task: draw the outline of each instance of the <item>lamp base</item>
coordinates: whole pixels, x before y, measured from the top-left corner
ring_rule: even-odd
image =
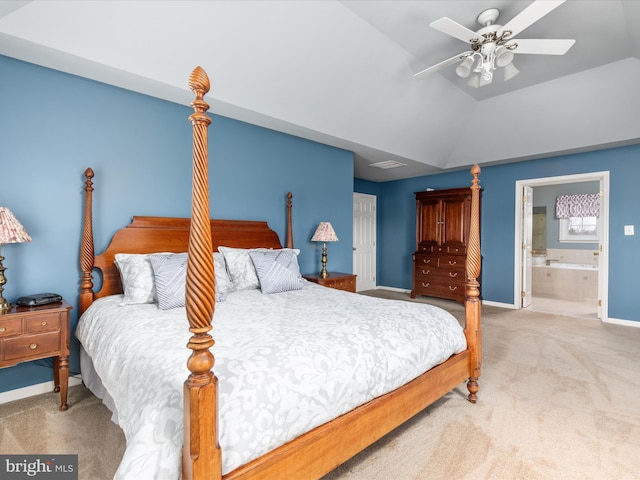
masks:
[[[0,297],[0,314],[5,313],[9,310],[11,309],[12,305],[11,303],[6,301],[4,298]]]
[[[319,276],[322,278],[326,278],[330,275],[329,274],[326,268],[327,260],[327,253],[326,242],[323,242],[322,256],[321,259],[322,268],[320,272],[319,271]]]

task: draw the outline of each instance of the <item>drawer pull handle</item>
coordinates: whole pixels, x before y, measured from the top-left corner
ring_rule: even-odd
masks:
[[[5,332],[6,330],[6,328],[4,327],[0,327],[0,333]]]
[[[428,287],[430,284],[431,283],[426,283],[422,282],[422,286],[424,287]]]
[[[430,273],[430,270],[422,270],[422,273],[426,275]]]
[[[42,328],[43,327],[47,325],[47,322],[46,321],[42,321],[41,324]]]
[[[451,261],[450,259],[449,264],[450,265],[456,265],[457,263],[457,261]]]
[[[423,263],[425,264],[429,264],[431,261],[431,259],[423,259]]]
[[[453,278],[457,277],[458,273],[456,272],[449,272],[449,276]]]
[[[456,286],[449,286],[449,290],[452,291],[458,290],[457,289],[458,287]]]
[[[29,345],[29,348],[32,350],[34,350],[39,346],[35,343],[33,343]]]

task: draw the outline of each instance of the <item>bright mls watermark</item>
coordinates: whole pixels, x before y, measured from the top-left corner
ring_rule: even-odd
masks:
[[[27,480],[31,479],[40,480],[78,480],[78,455],[4,455],[0,454],[0,479],[5,480]]]

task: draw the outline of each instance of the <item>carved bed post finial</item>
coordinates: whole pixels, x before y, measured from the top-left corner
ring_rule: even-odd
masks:
[[[215,360],[210,350],[214,343],[212,336],[208,333],[212,327],[212,319],[215,307],[215,283],[209,206],[208,145],[207,130],[211,120],[206,113],[209,107],[204,98],[209,89],[209,78],[201,67],[196,67],[190,76],[189,85],[196,97],[191,104],[195,112],[189,117],[193,127],[193,168],[192,203],[185,298],[186,313],[192,335],[187,346],[192,352],[187,362],[190,374],[184,385],[184,422],[183,479],[221,479],[221,453],[219,448],[216,424],[217,418],[217,380],[212,371]]]
[[[481,326],[480,322],[481,306],[478,278],[480,274],[481,266],[480,233],[480,188],[478,176],[481,170],[477,164],[470,169],[473,177],[471,189],[471,215],[467,256],[466,263],[466,271],[467,281],[465,305],[465,328],[469,345],[468,346],[471,351],[470,362],[470,368],[471,374],[467,386],[469,393],[468,400],[476,404],[479,387],[477,382],[481,372],[482,353],[481,348]]]
[[[87,168],[84,174],[86,178],[84,190],[85,192],[85,198],[83,216],[83,229],[81,243],[80,265],[81,269],[80,285],[79,312],[81,314],[87,309],[92,302],[94,297],[92,275],[94,264],[94,245],[92,225],[92,199],[93,185],[92,180],[94,173],[91,168]]]

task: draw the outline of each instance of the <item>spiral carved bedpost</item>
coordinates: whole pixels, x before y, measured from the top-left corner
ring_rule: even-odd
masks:
[[[287,222],[286,233],[286,248],[294,248],[292,228],[292,193],[288,191],[287,196],[287,204],[286,202],[287,210]]]
[[[83,217],[83,227],[80,258],[81,275],[80,282],[79,313],[82,314],[89,306],[93,301],[94,297],[92,275],[94,264],[94,246],[92,226],[92,196],[93,188],[92,180],[94,173],[91,168],[87,168],[84,174],[86,178],[85,187],[85,197]]]
[[[471,351],[470,362],[470,375],[467,385],[469,392],[468,398],[470,402],[477,403],[478,381],[481,371],[482,354],[481,327],[481,305],[478,279],[480,274],[481,264],[480,237],[480,188],[478,176],[481,172],[480,168],[476,163],[471,170],[472,177],[471,216],[468,247],[466,263],[466,273],[467,277],[465,307],[465,334],[467,339],[468,347]]]
[[[186,313],[192,335],[187,345],[192,351],[187,363],[190,374],[184,385],[184,435],[182,479],[221,479],[221,451],[218,443],[217,420],[217,380],[212,371],[215,359],[210,349],[214,344],[212,336],[208,333],[212,327],[212,319],[215,307],[215,283],[209,208],[208,143],[207,130],[211,120],[206,113],[209,107],[204,98],[210,87],[209,78],[202,68],[196,66],[189,79],[189,86],[196,96],[191,105],[195,111],[189,118],[193,126],[193,165],[192,210],[189,244],[185,301]]]

